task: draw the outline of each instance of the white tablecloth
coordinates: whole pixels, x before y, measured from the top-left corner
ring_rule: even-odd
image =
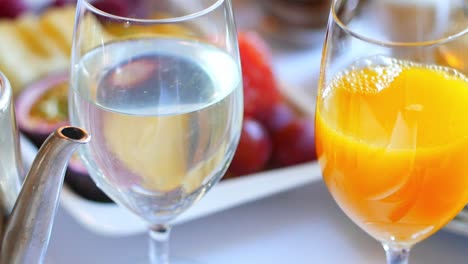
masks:
[[[383,249],[372,239],[351,223],[335,204],[323,184],[319,182],[288,192],[174,227],[171,244],[173,254],[193,259],[205,264],[238,264],[242,263],[269,264],[282,264],[286,263],[303,264],[317,263],[322,264],[366,264],[385,263]],[[48,254],[47,263],[54,264],[64,264],[103,263],[122,264],[137,263],[136,259],[145,257],[147,246],[147,238],[145,234],[127,237],[109,237],[99,236],[82,228],[63,210],[59,210]],[[411,264],[464,264],[468,262],[468,238],[442,231],[416,246],[412,253]]]

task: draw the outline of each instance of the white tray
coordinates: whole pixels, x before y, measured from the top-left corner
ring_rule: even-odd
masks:
[[[174,224],[178,224],[195,219],[199,218],[249,202],[256,200],[306,184],[317,181],[321,179],[321,174],[317,161],[305,164],[263,172],[251,175],[234,178],[222,181],[214,187],[205,197],[186,212],[177,218]],[[113,203],[101,203],[95,202],[85,199],[71,191],[65,184],[61,194],[61,205],[82,225],[92,231],[103,235],[114,236],[120,236],[136,234],[146,230],[145,223],[127,210],[118,206]],[[29,167],[38,149],[25,138],[21,138],[22,155],[26,167]]]
[[[222,181],[211,190],[205,197],[186,212],[181,215],[175,220],[174,224],[178,224],[202,217],[234,207],[242,204],[256,200],[306,184],[320,179],[320,171],[316,162],[267,172]],[[91,202],[78,196],[65,187],[62,192],[61,204],[74,218],[84,226],[93,231],[100,234],[117,236],[128,235],[144,232],[146,229],[145,223],[127,210],[120,207],[114,204],[107,204]]]

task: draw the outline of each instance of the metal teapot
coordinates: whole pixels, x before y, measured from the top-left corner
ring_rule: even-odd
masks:
[[[23,264],[42,263],[47,249],[61,189],[63,184],[64,174],[69,158],[78,145],[87,143],[90,138],[87,132],[77,127],[68,126],[59,128],[49,136],[38,152],[29,172],[23,182],[22,177],[22,166],[18,137],[18,132],[12,104],[12,90],[6,77],[0,72],[0,209],[2,214],[0,218],[0,264]]]

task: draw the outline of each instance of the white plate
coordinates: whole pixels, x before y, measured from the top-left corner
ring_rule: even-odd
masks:
[[[174,224],[178,224],[195,219],[199,218],[249,202],[263,198],[277,193],[286,191],[321,179],[320,169],[317,162],[308,163],[259,173],[225,180],[216,185],[205,197],[186,212],[177,218]],[[82,225],[92,231],[103,235],[114,236],[119,236],[130,235],[144,232],[146,229],[145,223],[127,210],[118,206],[113,203],[100,203],[87,200],[76,194],[65,185],[61,194],[61,205]],[[21,138],[22,155],[25,164],[28,169],[38,149],[25,138]]]
[[[202,217],[234,207],[242,204],[256,200],[312,182],[319,180],[321,176],[318,164],[316,162],[290,167],[222,181],[213,188],[203,199],[177,218],[174,224],[178,224]],[[117,236],[130,235],[146,231],[146,224],[127,210],[120,207],[114,204],[108,204],[91,202],[80,197],[65,187],[62,192],[61,202],[64,207],[74,218],[84,226],[93,231],[100,234]]]

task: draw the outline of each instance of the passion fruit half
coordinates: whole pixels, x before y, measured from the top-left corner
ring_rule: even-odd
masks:
[[[38,148],[52,132],[57,128],[68,124],[68,106],[67,102],[68,98],[68,73],[60,73],[52,74],[26,87],[18,96],[15,101],[15,108],[17,121],[19,130],[27,136]]]

